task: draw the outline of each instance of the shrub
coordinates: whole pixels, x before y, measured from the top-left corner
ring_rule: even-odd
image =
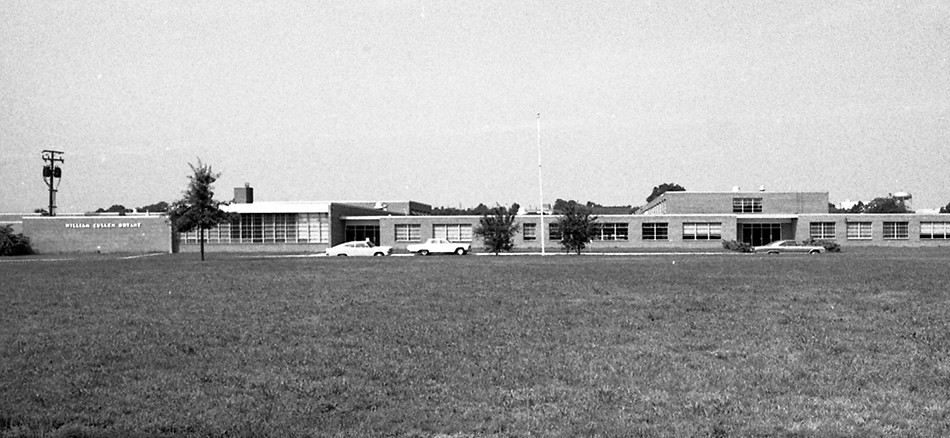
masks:
[[[592,215],[590,209],[580,205],[568,205],[556,223],[561,235],[560,244],[567,251],[574,251],[579,255],[593,237],[599,231],[599,226],[596,222],[598,218],[594,215]]]
[[[4,225],[0,227],[0,256],[8,256],[29,255],[34,253],[29,238],[21,233],[14,233],[11,225]]]
[[[491,215],[485,213],[478,224],[473,231],[474,235],[482,238],[485,244],[485,248],[497,255],[502,251],[511,251],[514,245],[513,241],[513,237],[518,231],[518,225],[514,223],[516,213],[519,205],[515,204],[509,209],[499,206],[491,210]]]
[[[740,252],[752,252],[753,248],[751,244],[744,242],[739,242],[735,240],[729,241],[723,241],[722,244],[723,247],[728,250]]]
[[[804,245],[816,246],[820,246],[824,247],[827,252],[841,252],[840,244],[832,241],[822,240],[818,240],[810,238],[803,241]]]

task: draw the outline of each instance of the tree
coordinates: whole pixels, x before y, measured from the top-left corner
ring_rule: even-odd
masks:
[[[170,207],[168,203],[164,201],[161,201],[154,204],[144,206],[137,209],[137,211],[149,213],[160,213],[169,211],[169,207]]]
[[[518,231],[518,226],[515,222],[515,217],[520,206],[516,203],[507,209],[499,205],[490,210],[491,215],[485,212],[473,232],[474,235],[482,238],[486,249],[497,255],[502,251],[510,252],[514,247],[513,238]]]
[[[858,201],[857,203],[850,208],[847,212],[857,214],[865,212],[866,208],[865,203],[864,205],[863,201]]]
[[[665,183],[653,188],[651,194],[647,197],[646,202],[648,203],[650,202],[664,193],[670,191],[687,191],[684,187],[680,185],[672,183]]]
[[[120,215],[125,215],[125,214],[133,211],[122,205],[117,204],[111,206],[107,209],[100,208],[95,211],[97,213],[117,213]]]
[[[433,208],[432,215],[441,216],[475,215],[482,215],[490,213],[491,209],[480,202],[475,208],[468,208],[442,207]]]
[[[573,205],[567,205],[561,216],[556,223],[561,236],[560,244],[567,251],[573,251],[579,254],[591,240],[594,235],[599,231],[599,226],[596,222],[598,218],[591,213],[590,210],[583,206],[575,204]]]
[[[555,214],[562,214],[570,207],[575,207],[581,204],[574,200],[568,200],[566,201],[558,197],[553,205],[552,209]]]
[[[588,200],[585,205],[573,200],[565,200],[558,198],[553,205],[552,209],[555,214],[561,214],[570,206],[585,206],[593,214],[634,214],[639,207],[633,207],[628,205],[624,206],[605,206]]]
[[[942,206],[938,213],[950,213],[950,203],[948,203],[947,206],[943,207]]]
[[[184,233],[198,229],[200,246],[201,260],[204,262],[205,230],[215,228],[219,224],[230,220],[230,215],[220,209],[220,205],[226,205],[228,203],[214,200],[213,184],[219,177],[221,173],[214,173],[209,165],[203,164],[199,158],[197,166],[189,164],[194,174],[188,177],[190,181],[187,188],[183,193],[183,198],[174,202],[171,206],[169,216],[176,231]]]
[[[902,201],[892,197],[879,197],[881,198],[876,198],[869,202],[865,208],[866,213],[888,214],[911,213]]]

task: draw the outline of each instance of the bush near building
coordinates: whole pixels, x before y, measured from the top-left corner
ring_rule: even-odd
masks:
[[[34,253],[29,238],[21,233],[15,233],[10,225],[4,225],[0,227],[0,256],[9,256],[30,255]]]
[[[741,242],[734,240],[724,241],[722,243],[723,248],[733,251],[742,252],[752,252],[753,248],[751,244],[745,242]]]
[[[841,250],[840,244],[832,241],[824,240],[818,240],[810,238],[802,242],[804,245],[815,246],[820,246],[824,247],[827,252],[840,252]]]

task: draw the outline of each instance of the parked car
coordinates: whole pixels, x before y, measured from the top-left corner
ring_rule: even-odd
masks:
[[[377,246],[369,241],[351,241],[328,248],[325,252],[327,256],[382,256],[391,255],[393,248],[390,246]]]
[[[425,255],[442,253],[447,254],[454,253],[460,255],[465,255],[470,249],[470,243],[461,243],[451,242],[443,238],[430,238],[424,243],[407,245],[407,250],[411,253],[416,253],[421,255]]]
[[[753,248],[753,252],[758,253],[774,254],[785,253],[800,253],[817,254],[825,252],[825,248],[821,246],[805,245],[792,240],[778,240],[762,246],[757,246]]]

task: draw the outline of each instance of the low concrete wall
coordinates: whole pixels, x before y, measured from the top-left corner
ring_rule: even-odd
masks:
[[[30,238],[33,249],[41,254],[58,253],[133,253],[172,252],[172,235],[171,226],[166,216],[77,216],[23,217],[23,234]]]

